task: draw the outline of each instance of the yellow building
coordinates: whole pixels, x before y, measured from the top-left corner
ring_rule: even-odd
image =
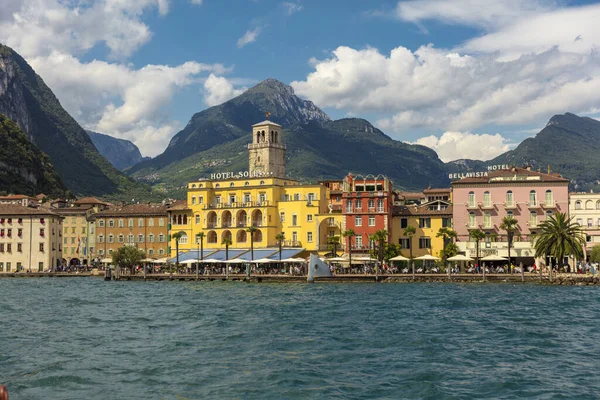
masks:
[[[330,205],[329,188],[319,184],[301,184],[296,180],[285,178],[285,145],[280,142],[280,126],[268,120],[253,126],[253,143],[249,145],[249,171],[213,173],[210,180],[201,180],[188,183],[187,206],[172,211],[170,235],[182,231],[179,248],[180,252],[198,249],[196,235],[201,232],[205,233],[204,249],[224,249],[223,238],[231,239],[231,249],[248,249],[250,245],[249,227],[254,226],[254,248],[278,248],[277,234],[284,233],[283,246],[311,252],[326,250],[328,236],[339,235],[341,230],[341,214],[333,214]],[[174,241],[171,245],[171,256],[175,257],[175,246]],[[188,224],[179,224],[185,214]]]
[[[412,247],[412,257],[418,257],[428,254],[439,257],[441,252],[445,246],[443,237],[436,237],[441,227],[452,228],[452,206],[449,200],[449,196],[443,200],[436,195],[432,195],[425,193],[428,201],[422,204],[416,204],[399,206],[395,206],[392,219],[392,242],[401,245],[403,255],[408,257]],[[416,231],[411,240],[405,233],[405,229],[409,226],[414,227]],[[449,192],[449,188],[444,190]]]

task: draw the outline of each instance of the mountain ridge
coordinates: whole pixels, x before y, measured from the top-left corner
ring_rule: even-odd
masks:
[[[151,159],[142,157],[140,150],[134,143],[128,140],[114,137],[109,135],[88,130],[85,131],[89,136],[101,155],[107,159],[114,167],[122,171],[136,164],[145,159]]]

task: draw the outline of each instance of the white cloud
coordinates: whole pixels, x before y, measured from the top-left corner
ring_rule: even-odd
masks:
[[[247,30],[243,36],[238,39],[237,44],[238,48],[241,48],[250,43],[254,42],[257,38],[261,32],[262,28],[258,27],[252,30]]]
[[[216,76],[211,73],[204,83],[205,97],[205,102],[209,107],[221,104],[239,95],[245,91],[245,88],[235,89],[232,83],[225,78]]]
[[[473,159],[485,161],[492,159],[501,154],[509,150],[512,146],[506,139],[499,134],[474,134],[467,132],[451,132],[449,131],[442,134],[439,138],[435,136],[429,136],[418,139],[415,143],[429,147],[437,152],[440,159],[445,162],[451,161],[463,158]]]
[[[382,128],[400,131],[417,126],[428,126],[451,130],[470,130],[486,124],[522,124],[547,120],[553,113],[585,112],[600,103],[600,54],[593,52],[586,54],[565,53],[555,48],[539,54],[528,54],[511,61],[499,61],[495,55],[472,55],[436,48],[430,45],[421,47],[414,52],[404,47],[395,48],[388,55],[380,53],[377,49],[369,48],[359,50],[342,46],[334,50],[331,58],[314,62],[314,71],[303,81],[291,82],[297,93],[312,100],[321,107],[333,107],[356,113],[375,112],[387,115],[378,122]]]
[[[203,0],[190,0],[190,3],[193,4],[197,5],[201,5],[203,4]]]
[[[288,16],[300,11],[303,9],[303,6],[297,3],[286,1],[282,3],[282,7],[284,8],[286,13]]]
[[[225,73],[226,69],[217,63],[213,65],[189,62],[173,67],[162,65],[148,65],[137,70],[128,65],[95,60],[88,63],[83,63],[73,56],[55,52],[49,56],[36,58],[29,60],[33,68],[40,74],[55,93],[67,111],[86,128],[113,136],[130,140],[140,147],[143,154],[153,156],[163,151],[172,135],[179,129],[180,123],[171,119],[165,110],[177,90],[193,83],[198,75],[205,72]]]

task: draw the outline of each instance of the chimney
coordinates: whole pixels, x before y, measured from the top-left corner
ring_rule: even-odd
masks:
[[[523,168],[527,170],[527,171],[531,171],[531,165],[529,164],[525,164]]]
[[[549,164],[548,163],[548,168],[547,173],[550,174],[551,173],[551,169]]]

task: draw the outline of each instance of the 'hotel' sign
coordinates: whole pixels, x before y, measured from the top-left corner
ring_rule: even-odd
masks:
[[[251,171],[253,172],[247,171],[238,171],[237,173],[233,172],[211,173],[211,180],[230,179],[255,178],[266,177],[273,176],[273,172]]]
[[[487,171],[476,171],[460,173],[450,173],[448,176],[449,179],[459,179],[471,177],[488,177],[488,172],[506,169],[511,168],[507,165],[492,165],[487,167]]]

